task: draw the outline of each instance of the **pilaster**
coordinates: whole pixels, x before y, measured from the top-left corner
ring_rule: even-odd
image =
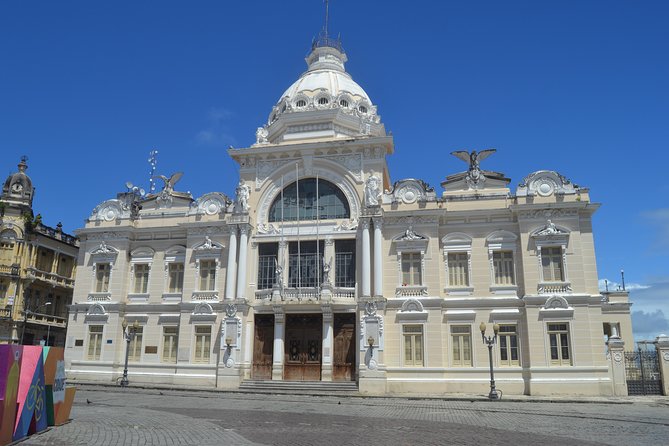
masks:
[[[362,232],[362,293],[363,297],[370,297],[371,293],[370,274],[371,267],[370,260],[370,235],[369,230],[370,222],[369,218],[364,218],[361,220]]]
[[[656,339],[654,343],[657,351],[659,368],[662,380],[662,387],[663,395],[669,396],[669,336],[662,334],[655,338]]]
[[[235,290],[236,268],[237,239],[237,228],[231,225],[231,229],[228,250],[227,273],[226,278],[225,299],[234,299]]]
[[[624,347],[625,344],[623,340],[618,337],[612,337],[606,342],[609,350],[611,374],[613,389],[613,394],[616,396],[628,396],[626,377]]]

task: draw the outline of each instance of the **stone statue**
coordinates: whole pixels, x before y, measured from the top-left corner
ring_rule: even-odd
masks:
[[[163,191],[169,193],[173,192],[175,184],[180,180],[183,175],[183,172],[177,172],[170,176],[169,178],[163,175],[158,175],[157,177],[163,179],[164,183]]]
[[[380,186],[380,181],[378,177],[372,174],[367,180],[365,186],[364,199],[365,197],[365,204],[367,207],[378,206],[379,204],[379,197],[381,193]]]
[[[496,149],[488,149],[478,152],[475,150],[471,152],[463,151],[455,151],[450,154],[464,161],[470,165],[467,173],[467,182],[476,187],[481,182],[485,181],[485,177],[480,168],[480,161],[481,161],[496,152]]]
[[[280,288],[283,284],[283,278],[282,276],[283,270],[282,266],[278,264],[278,263],[275,258],[275,284],[279,286]]]
[[[236,201],[237,209],[243,213],[247,213],[249,209],[249,204],[248,202],[250,194],[250,187],[243,182],[241,179],[236,189]]]
[[[323,262],[323,282],[324,284],[328,284],[330,283],[330,279],[329,275],[331,270],[331,266],[332,258],[330,258],[329,262]]]
[[[203,249],[212,249],[213,247],[213,243],[209,236],[205,236],[205,240],[202,246],[200,247]]]
[[[264,127],[258,127],[256,133],[256,144],[264,144],[268,143],[268,130]]]
[[[411,240],[409,241],[415,240],[419,240],[423,238],[415,233],[411,224],[409,226],[406,230],[404,235],[402,239],[405,240]]]

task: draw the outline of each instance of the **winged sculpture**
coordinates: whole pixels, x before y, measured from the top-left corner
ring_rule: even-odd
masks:
[[[163,175],[157,175],[157,177],[163,179],[164,183],[163,191],[170,192],[174,191],[174,185],[180,180],[183,175],[183,172],[178,172],[173,174],[169,177],[169,178]]]
[[[496,152],[496,149],[488,149],[478,152],[474,149],[472,152],[464,151],[455,151],[450,154],[468,163],[469,167],[467,177],[468,181],[475,185],[479,184],[479,181],[485,179],[481,172],[480,166],[480,162],[491,155]]]

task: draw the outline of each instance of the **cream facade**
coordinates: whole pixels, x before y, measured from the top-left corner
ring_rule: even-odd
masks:
[[[481,342],[480,322],[499,329],[493,357],[497,386],[508,394],[618,394],[606,339],[632,342],[629,304],[626,293],[604,296],[599,293],[591,218],[599,205],[591,202],[588,189],[575,184],[557,172],[543,169],[527,175],[513,191],[503,174],[482,169],[480,164],[495,151],[453,152],[466,163],[466,171],[446,177],[440,194],[420,179],[391,180],[386,158],[395,148],[371,99],[345,70],[346,57],[339,42],[325,37],[315,42],[307,59],[308,70],[282,94],[250,147],[228,151],[239,165],[240,179],[233,199],[217,191],[195,198],[173,189],[180,175],[167,179],[161,192],[143,197],[130,191],[99,204],[78,234],[81,242],[73,304],[71,308],[66,353],[70,379],[113,381],[121,376],[127,346],[131,381],[236,388],[262,381],[354,382],[362,394],[410,393],[433,394],[486,392],[489,385],[488,348]],[[126,344],[121,322],[139,325],[136,335]]]

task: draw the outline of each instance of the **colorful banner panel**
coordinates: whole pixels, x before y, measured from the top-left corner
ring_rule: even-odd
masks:
[[[50,425],[62,424],[68,421],[75,393],[75,388],[66,388],[64,356],[64,348],[33,346],[0,345],[0,446],[3,446],[45,429]]]

